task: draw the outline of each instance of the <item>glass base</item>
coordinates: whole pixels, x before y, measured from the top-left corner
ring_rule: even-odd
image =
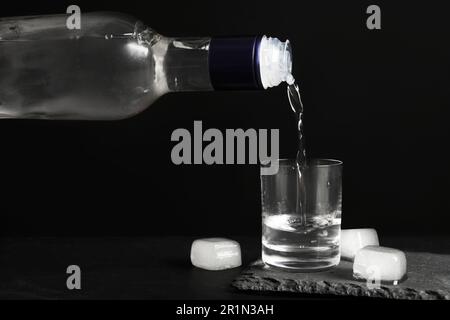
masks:
[[[328,254],[322,252],[320,257],[311,258],[306,255],[303,256],[296,253],[296,255],[289,255],[289,253],[276,251],[265,248],[263,248],[262,257],[263,262],[267,265],[284,271],[301,272],[307,273],[312,272],[319,272],[328,270],[338,265],[340,261],[340,254],[333,251]]]

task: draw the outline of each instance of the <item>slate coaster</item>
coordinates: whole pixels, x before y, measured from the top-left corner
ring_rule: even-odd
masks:
[[[369,288],[365,282],[353,279],[352,262],[342,261],[337,267],[327,271],[312,273],[297,273],[266,267],[260,259],[253,263],[231,284],[238,289],[243,290],[268,291],[292,292],[347,296],[359,296],[394,299],[433,300],[450,300],[450,255],[410,252],[405,252],[407,259],[407,279],[395,286],[382,284],[379,288]]]

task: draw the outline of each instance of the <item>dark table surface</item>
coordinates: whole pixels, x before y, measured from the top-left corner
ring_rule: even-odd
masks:
[[[240,273],[245,266],[260,257],[260,239],[252,237],[233,237],[241,244],[243,255],[243,267],[222,271],[207,271],[195,268],[190,263],[189,256],[190,246],[195,237],[119,237],[97,238],[40,237],[36,238],[0,238],[0,298],[5,299],[177,299],[181,300],[206,299],[316,299],[320,297],[306,295],[245,292],[241,292],[230,286],[231,281]],[[411,251],[424,251],[438,253],[450,253],[450,237],[393,237],[383,239],[383,245]],[[66,270],[69,265],[78,265],[81,270],[81,290],[68,290],[66,284],[67,276]]]

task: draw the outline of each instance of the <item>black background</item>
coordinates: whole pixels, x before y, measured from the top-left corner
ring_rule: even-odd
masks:
[[[447,225],[450,221],[449,190],[450,171],[448,154],[450,91],[450,29],[446,8],[436,2],[411,3],[406,1],[376,2],[382,9],[382,30],[371,31],[366,28],[366,7],[374,2],[358,1],[141,1],[76,1],[83,11],[111,10],[132,14],[164,35],[187,36],[265,34],[289,40],[293,43],[295,76],[300,81],[305,105],[305,129],[308,156],[313,157],[333,157],[344,161],[344,196],[343,227],[374,227],[383,235],[449,234]],[[268,91],[246,92],[181,93],[164,96],[143,113],[133,118],[117,122],[71,122],[16,120],[0,120],[0,235],[73,235],[77,236],[134,235],[260,235],[260,203],[259,168],[255,166],[174,166],[170,159],[172,131],[179,127],[192,130],[193,120],[202,120],[204,128],[280,128],[281,155],[291,154],[296,142],[295,124],[282,86]],[[22,1],[2,3],[1,16],[64,13],[71,1]]]

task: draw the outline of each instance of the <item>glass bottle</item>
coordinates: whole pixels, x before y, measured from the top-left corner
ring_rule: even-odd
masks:
[[[176,38],[162,36],[132,17],[116,13],[82,13],[80,29],[69,29],[67,25],[68,15],[35,16],[0,19],[0,118],[103,120],[123,119],[140,113],[161,96],[169,92],[219,90],[266,89],[284,82],[294,82],[291,74],[292,59],[289,41],[283,42],[277,39],[264,36],[219,38],[204,37],[200,38]]]

